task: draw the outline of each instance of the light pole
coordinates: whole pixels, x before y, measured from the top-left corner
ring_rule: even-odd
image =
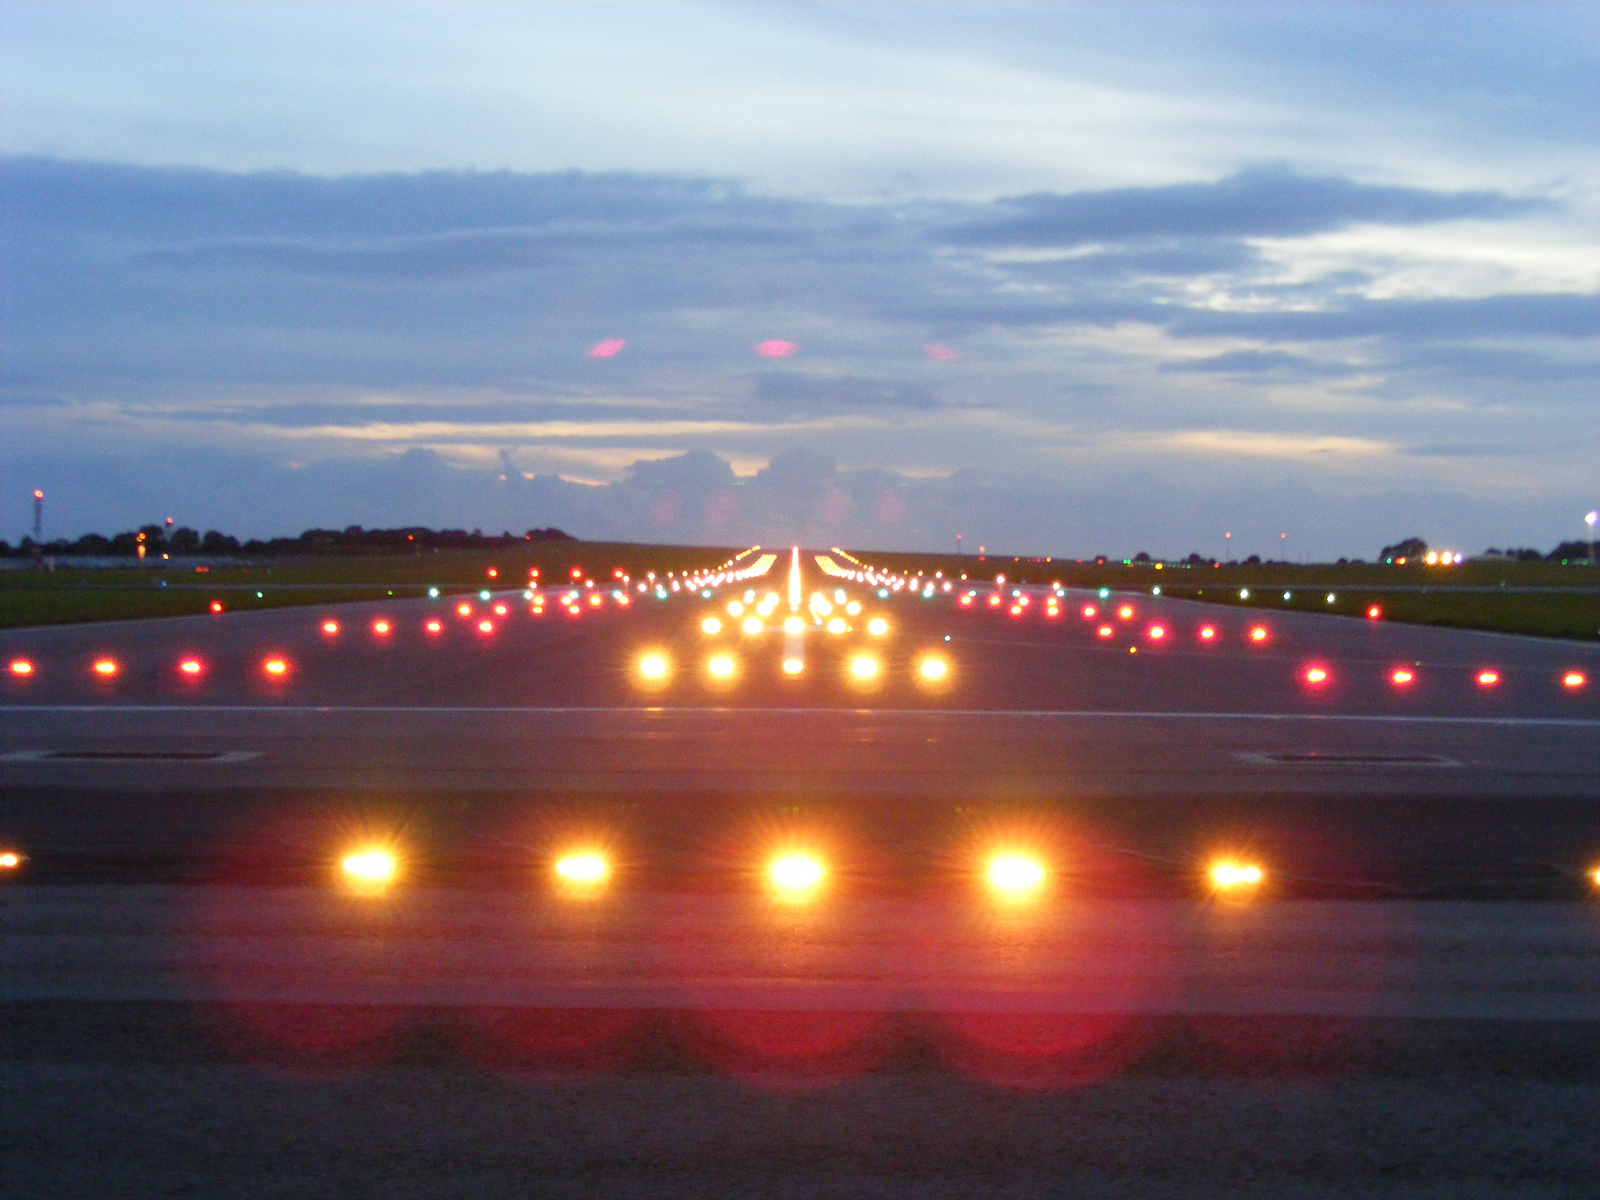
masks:
[[[1597,519],[1600,519],[1600,511],[1591,510],[1584,518],[1588,528],[1590,548],[1589,553],[1589,559],[1591,566],[1595,564],[1596,557],[1595,548],[1595,528]]]
[[[962,534],[955,535],[957,554],[961,555],[963,551],[962,548],[963,535]]]
[[[1223,562],[1231,561],[1230,555],[1231,547],[1231,530],[1225,533],[1225,544]]]
[[[36,544],[42,543],[42,505],[44,497],[43,490],[35,489],[33,494],[34,504],[33,536]]]

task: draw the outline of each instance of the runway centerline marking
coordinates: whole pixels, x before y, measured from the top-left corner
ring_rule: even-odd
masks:
[[[936,717],[1032,719],[1244,721],[1322,723],[1369,723],[1403,725],[1452,725],[1502,727],[1600,728],[1600,718],[1452,716],[1417,714],[1265,713],[1239,712],[1125,710],[1026,710],[903,708],[839,708],[754,706],[745,708],[709,706],[510,706],[472,705],[101,705],[0,705],[0,713],[72,713],[77,714],[210,713],[318,715],[374,714],[475,715],[550,715],[725,716]]]

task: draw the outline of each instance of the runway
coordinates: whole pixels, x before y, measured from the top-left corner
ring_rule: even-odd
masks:
[[[808,570],[804,589],[830,598],[791,635],[782,601],[745,634],[746,607],[781,579],[669,599],[612,586],[370,604],[8,632],[0,643],[0,847],[20,855],[0,889],[0,1090],[11,1112],[0,1161],[19,1195],[175,1194],[334,1195],[398,1171],[418,1195],[564,1194],[1031,1195],[1067,1186],[1102,1195],[1580,1195],[1589,1187],[1586,1120],[1600,1089],[1600,918],[1592,872],[1600,861],[1600,657],[1595,646],[1172,601],[971,584],[925,598],[836,585]],[[353,889],[341,858],[372,844],[394,855],[394,880]],[[1040,864],[1038,885],[997,893],[985,869],[1000,851]],[[797,849],[822,865],[815,887],[775,888],[772,856]],[[570,886],[553,869],[577,848],[605,858],[602,883]],[[1208,872],[1219,859],[1260,866],[1260,883],[1222,891]],[[362,1181],[329,1175],[329,1162],[366,1164]]]

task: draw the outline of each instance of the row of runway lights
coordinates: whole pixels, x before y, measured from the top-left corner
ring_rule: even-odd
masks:
[[[1051,867],[1040,857],[1025,851],[1002,848],[982,862],[979,873],[988,891],[1000,898],[1019,901],[1035,899],[1046,892]],[[828,865],[821,856],[807,850],[780,849],[769,857],[760,871],[767,889],[775,898],[790,902],[807,902],[820,896],[829,877]],[[383,844],[352,847],[338,861],[340,879],[353,893],[370,896],[383,894],[399,883],[404,873],[401,853]],[[614,864],[602,850],[575,847],[555,858],[550,868],[555,885],[569,894],[598,895],[613,881]],[[1259,862],[1232,856],[1215,858],[1204,864],[1203,879],[1212,894],[1237,899],[1253,897],[1267,881],[1267,871]],[[27,860],[21,850],[0,849],[0,873],[19,872]],[[1600,888],[1600,866],[1588,871],[1589,882]]]

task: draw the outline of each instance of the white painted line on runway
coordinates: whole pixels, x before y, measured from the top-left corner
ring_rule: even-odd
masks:
[[[460,705],[0,705],[0,714],[67,713],[81,714],[216,713],[318,715],[322,714],[531,715],[569,715],[727,716],[732,715],[891,717],[936,717],[1038,719],[1234,721],[1317,723],[1373,723],[1403,725],[1454,725],[1494,727],[1600,728],[1600,718],[1445,716],[1413,714],[1263,713],[1241,712],[1113,710],[1008,710],[909,708],[862,708],[682,706],[520,706]]]
[[[52,750],[23,750],[0,754],[0,762],[58,762],[75,764],[92,763],[156,763],[164,765],[175,763],[227,764],[247,761],[262,757],[261,751],[145,751],[56,749]]]

